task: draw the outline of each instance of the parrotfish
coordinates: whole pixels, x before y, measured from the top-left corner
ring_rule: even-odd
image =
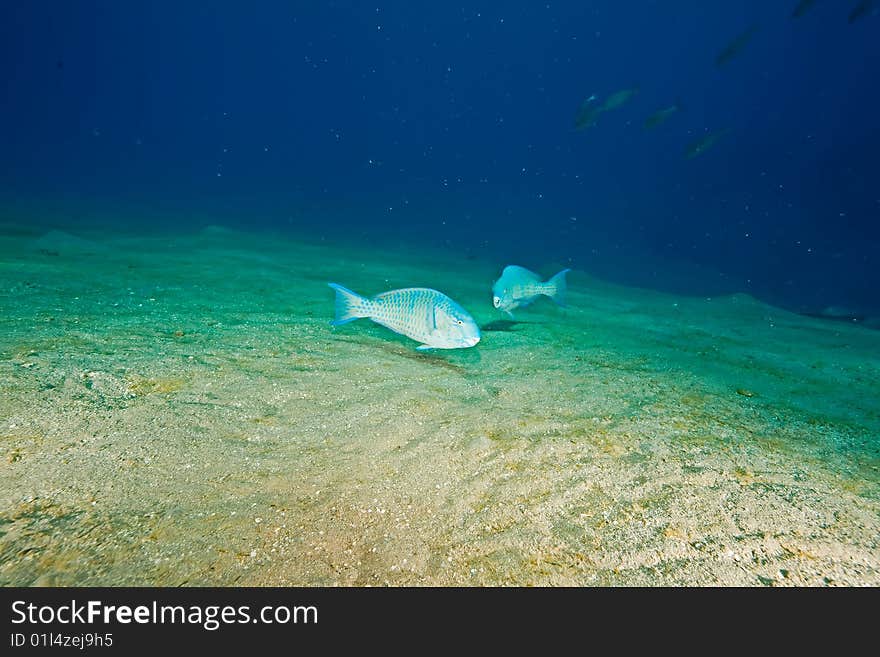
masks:
[[[546,295],[560,305],[565,305],[566,282],[565,275],[571,269],[564,269],[545,282],[535,273],[522,267],[514,265],[510,265],[505,267],[500,278],[493,284],[493,305],[513,317],[512,310],[529,305],[541,295]]]
[[[328,283],[336,292],[335,310],[336,318],[330,323],[336,327],[359,318],[367,318],[398,333],[422,343],[416,349],[450,349],[472,347],[480,341],[480,330],[471,315],[452,299],[439,291],[427,288],[410,288],[387,291],[372,298],[364,297],[338,284]]]

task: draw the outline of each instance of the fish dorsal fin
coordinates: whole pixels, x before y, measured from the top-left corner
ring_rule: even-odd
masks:
[[[395,298],[406,293],[431,293],[437,291],[427,288],[409,287],[411,288],[402,288],[389,290],[381,293],[373,297],[374,300],[383,300],[389,298]]]
[[[512,278],[522,280],[540,281],[540,277],[533,272],[523,267],[515,265],[507,265],[502,272],[502,278]]]

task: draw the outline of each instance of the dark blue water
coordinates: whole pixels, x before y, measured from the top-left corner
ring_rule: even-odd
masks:
[[[880,314],[880,129],[880,15],[846,20],[857,0],[818,0],[801,18],[790,17],[797,1],[585,1],[442,3],[404,2],[49,2],[3,2],[0,18],[0,201],[5,219],[77,224],[108,218],[122,228],[191,221],[324,232],[369,241],[385,236],[449,247],[451,253],[536,266],[555,260],[614,280],[696,294],[742,291],[803,312],[834,304]],[[637,86],[639,94],[583,131],[573,131],[574,116],[583,99]],[[758,28],[742,50],[719,67],[717,53],[751,26]],[[698,158],[683,157],[688,144],[703,134],[728,131]],[[678,100],[682,109],[653,131],[642,128],[646,117]]]

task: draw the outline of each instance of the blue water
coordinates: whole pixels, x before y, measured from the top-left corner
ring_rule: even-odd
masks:
[[[849,23],[847,17],[857,0],[819,0],[803,17],[791,18],[796,1],[660,2],[573,1],[448,3],[396,2],[59,2],[5,2],[0,12],[0,207],[6,220],[63,223],[69,228],[101,218],[122,229],[157,224],[215,223],[320,232],[329,238],[394,239],[449,247],[451,257],[483,257],[535,266],[554,261],[621,282],[696,294],[740,291],[806,313],[834,304],[880,315],[880,129],[880,14]],[[640,93],[584,131],[573,131],[574,116],[583,99],[637,86]],[[740,52],[719,68],[715,55],[753,24],[759,29]],[[703,134],[729,129],[710,150],[691,160],[683,157],[686,146]],[[683,109],[653,131],[642,128],[646,117],[678,100]]]

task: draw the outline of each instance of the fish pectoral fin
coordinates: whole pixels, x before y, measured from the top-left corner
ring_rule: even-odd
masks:
[[[420,351],[431,350],[429,349],[434,349],[434,347],[430,345],[426,344],[422,344],[415,348]]]
[[[508,310],[503,311],[512,319],[516,319],[515,318],[512,312]]]

